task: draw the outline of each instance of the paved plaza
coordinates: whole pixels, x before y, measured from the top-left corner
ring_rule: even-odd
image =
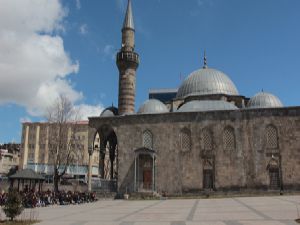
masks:
[[[41,225],[155,225],[153,224],[162,225],[287,225],[298,224],[294,221],[298,216],[297,207],[299,207],[300,200],[300,196],[278,196],[274,197],[251,197],[235,198],[213,199],[162,200],[148,201],[101,200],[95,203],[81,205],[63,206],[57,206],[35,209],[38,219],[42,220]]]

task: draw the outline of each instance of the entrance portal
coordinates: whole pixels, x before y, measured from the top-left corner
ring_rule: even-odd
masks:
[[[274,189],[275,190],[280,188],[280,182],[279,169],[277,168],[271,168],[269,169],[270,185],[270,189]]]
[[[213,190],[214,188],[214,158],[212,157],[208,158],[204,158],[203,161],[203,189],[206,190]]]
[[[152,171],[150,170],[145,170],[143,173],[143,188],[148,190],[150,189],[151,191],[152,185]]]
[[[203,188],[206,189],[213,189],[213,170],[209,169],[204,169],[203,174]]]
[[[269,179],[270,183],[269,184],[269,188],[273,190],[279,190],[281,188],[281,184],[279,160],[272,156],[272,157],[267,167],[267,168],[269,172]]]
[[[154,151],[146,148],[142,148],[135,151],[135,163],[134,184],[134,191],[141,192],[150,192],[148,191],[154,192],[155,190],[155,159],[156,159]]]

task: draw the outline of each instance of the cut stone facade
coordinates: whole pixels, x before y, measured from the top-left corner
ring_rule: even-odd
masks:
[[[210,112],[170,113],[155,115],[136,115],[108,118],[90,118],[90,124],[91,142],[94,133],[104,124],[110,124],[116,134],[118,142],[118,192],[133,191],[134,179],[134,151],[143,147],[143,133],[150,130],[153,135],[153,149],[157,155],[155,165],[156,169],[155,180],[156,185],[155,190],[160,193],[165,192],[173,194],[181,194],[187,192],[202,191],[204,183],[203,178],[204,170],[210,167],[213,173],[213,190],[219,191],[226,190],[244,190],[248,189],[265,190],[273,189],[270,185],[270,167],[275,165],[279,170],[280,185],[276,189],[290,190],[300,188],[300,107],[293,108],[269,109]],[[268,132],[270,125],[277,130],[278,149],[274,152],[270,152],[268,148]],[[183,129],[191,132],[191,150],[182,149],[180,136]],[[228,126],[234,132],[234,147],[225,148],[224,141],[224,132],[227,132]],[[203,133],[207,130],[212,134],[212,147],[206,149],[203,144]]]

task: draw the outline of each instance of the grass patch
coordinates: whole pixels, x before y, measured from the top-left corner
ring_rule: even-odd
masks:
[[[5,221],[0,221],[0,225],[30,225],[35,224],[40,222],[42,221],[36,220],[17,220],[13,221],[3,220]]]

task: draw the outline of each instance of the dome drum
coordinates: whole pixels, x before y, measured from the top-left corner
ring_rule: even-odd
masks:
[[[203,100],[201,101],[197,100],[193,100],[195,101],[191,101],[184,104],[176,111],[179,112],[202,112],[206,111],[233,110],[237,110],[238,108],[233,104],[225,101],[219,100]]]

